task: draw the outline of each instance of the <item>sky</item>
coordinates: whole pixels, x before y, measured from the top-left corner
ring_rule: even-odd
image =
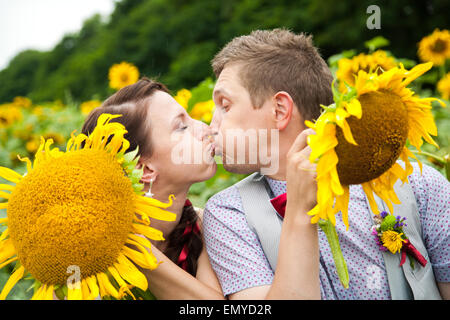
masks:
[[[52,49],[63,37],[67,33],[78,32],[81,28],[84,20],[97,13],[107,17],[114,9],[114,0],[0,0],[0,70],[4,69],[15,55],[21,51],[28,49],[34,49],[46,51]]]

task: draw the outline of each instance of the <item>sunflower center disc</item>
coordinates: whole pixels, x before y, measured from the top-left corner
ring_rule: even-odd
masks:
[[[79,267],[81,279],[104,271],[115,262],[125,243],[128,234],[132,229],[132,223],[134,215],[134,193],[129,179],[124,175],[121,167],[113,157],[104,151],[87,149],[70,152],[56,159],[46,160],[21,180],[10,198],[8,206],[8,224],[10,235],[22,265],[40,282],[48,284],[65,284],[67,278],[73,274],[74,267],[67,269],[71,266]]]
[[[439,39],[434,43],[432,50],[433,52],[440,53],[445,51],[446,47],[446,43],[443,41]]]
[[[338,144],[335,150],[339,160],[337,167],[339,178],[343,185],[360,184],[375,179],[391,168],[399,156],[405,144],[408,134],[408,118],[407,111],[400,97],[386,90],[382,90],[375,92],[371,92],[361,95],[359,99],[362,109],[362,116],[360,120],[351,115],[347,120],[354,138],[358,145],[356,146],[347,142],[344,137],[342,130],[338,126],[336,132]]]

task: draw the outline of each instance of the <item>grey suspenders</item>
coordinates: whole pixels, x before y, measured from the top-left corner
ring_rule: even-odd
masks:
[[[276,270],[279,243],[280,239],[282,222],[277,213],[270,202],[270,198],[269,194],[273,194],[264,177],[258,173],[254,173],[240,181],[236,185],[240,193],[245,214],[249,227],[258,236],[264,252],[271,266],[272,270]]]
[[[258,173],[254,173],[236,184],[241,196],[244,211],[249,227],[258,237],[264,252],[272,268],[275,272],[277,262],[280,237],[281,233],[282,221],[270,202],[274,196],[264,176]],[[416,262],[414,271],[407,260],[400,268],[400,254],[382,253],[385,262],[392,299],[441,299],[435,280],[430,261],[424,268]],[[429,262],[429,258],[422,237],[422,231],[415,196],[409,184],[401,185],[401,180],[393,187],[402,205],[394,205],[394,213],[407,218],[407,225],[404,229],[413,245],[418,249]],[[381,199],[375,196],[376,202],[380,210],[387,210],[386,206]]]

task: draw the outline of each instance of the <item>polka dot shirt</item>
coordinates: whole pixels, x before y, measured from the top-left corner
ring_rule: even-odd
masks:
[[[272,284],[274,275],[257,236],[247,224],[239,192],[236,186],[231,186],[212,197],[206,204],[203,221],[205,242],[211,263],[219,279],[225,296],[252,287]],[[349,220],[351,227],[347,232],[339,212],[336,217],[336,228],[339,235],[341,249],[347,264],[350,278],[349,289],[344,289],[340,283],[325,234],[319,228],[320,267],[320,283],[322,299],[361,299],[366,300],[391,299],[386,270],[383,257],[371,234],[372,219],[364,193],[360,185],[350,185]],[[417,164],[413,162],[414,172],[409,177],[410,184],[416,197],[423,231],[423,238],[437,282],[450,282],[450,242],[449,238],[450,198],[450,183],[436,170],[424,164],[422,176]],[[275,197],[286,192],[286,182],[267,179]]]

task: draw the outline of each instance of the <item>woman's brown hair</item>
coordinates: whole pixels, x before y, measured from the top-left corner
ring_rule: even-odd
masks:
[[[153,152],[153,143],[148,133],[151,129],[151,121],[147,118],[148,114],[148,103],[153,93],[157,90],[169,93],[169,90],[161,83],[146,78],[142,78],[134,84],[127,86],[118,91],[103,102],[101,106],[93,110],[87,117],[82,128],[82,134],[89,135],[94,130],[99,116],[104,113],[113,114],[119,114],[123,115],[110,121],[113,122],[118,122],[125,126],[128,133],[124,136],[130,143],[129,151],[139,148],[137,155],[146,158],[151,157]],[[189,253],[187,257],[187,271],[194,276],[196,275],[198,258],[203,248],[203,242],[200,234],[193,232],[186,234],[184,232],[187,226],[192,226],[196,223],[198,216],[191,204],[183,208],[182,216],[179,223],[169,236],[165,235],[167,243],[165,254],[169,259],[178,265],[178,259],[182,250],[186,246]]]

